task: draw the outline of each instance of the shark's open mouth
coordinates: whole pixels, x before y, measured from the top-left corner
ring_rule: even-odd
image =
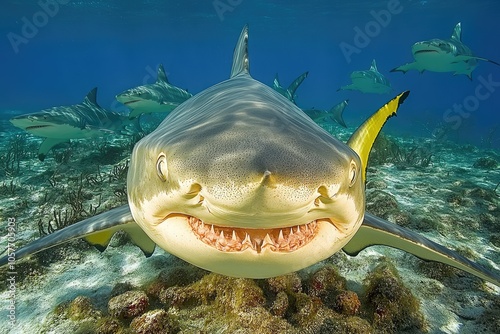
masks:
[[[35,126],[30,126],[25,128],[25,130],[39,129],[40,128],[50,127],[50,125],[33,125]]]
[[[126,105],[131,104],[142,101],[140,100],[133,100],[125,102],[122,104]]]
[[[435,53],[439,52],[437,50],[425,49],[424,50],[420,50],[415,52],[414,54],[430,53]]]
[[[306,224],[293,226],[293,227],[270,229],[249,229],[225,227],[207,224],[194,217],[189,217],[188,222],[193,232],[197,238],[206,244],[224,252],[237,252],[251,249],[259,253],[266,248],[272,251],[279,252],[292,252],[302,247],[312,240],[317,235],[319,228],[316,220]]]

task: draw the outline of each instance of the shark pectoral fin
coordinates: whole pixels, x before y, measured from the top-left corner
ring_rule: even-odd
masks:
[[[456,252],[434,242],[414,232],[367,213],[366,213],[363,223],[355,235],[343,249],[348,254],[354,256],[367,247],[375,245],[383,245],[393,247],[410,253],[424,260],[434,261],[443,263],[465,271],[500,287],[500,274],[486,269],[462,256]]]
[[[394,98],[383,106],[362,124],[350,138],[347,143],[358,155],[360,157],[362,164],[362,176],[364,181],[366,181],[366,170],[368,161],[368,157],[374,142],[380,131],[387,119],[395,115],[400,104],[403,103],[409,94],[409,91],[405,91]]]
[[[129,236],[133,244],[139,247],[143,252],[146,257],[150,257],[153,253],[155,249],[156,245],[142,229],[135,222],[134,224],[130,224],[123,229]]]
[[[127,229],[126,225],[136,224],[127,204],[71,225],[32,242],[22,248],[16,250],[15,255],[17,260],[29,255],[37,253],[43,250],[51,248],[77,238],[80,238],[110,229],[119,229],[119,227]],[[0,258],[0,267],[8,264],[8,257],[6,256]]]
[[[61,143],[70,142],[69,139],[51,138],[45,138],[42,143],[38,151],[38,156],[40,161],[44,161],[45,158],[48,152],[55,146]]]
[[[459,55],[454,58],[456,59],[455,63],[464,62],[466,62],[473,59],[492,63],[498,66],[500,66],[500,63],[494,61],[487,58],[475,56],[461,55]]]
[[[398,67],[391,69],[390,72],[401,72],[405,73],[413,69],[417,70],[420,72],[424,71],[419,67],[417,62],[413,62],[411,63],[407,63]]]
[[[133,119],[138,117],[145,112],[138,110],[140,109],[135,109],[131,110],[131,111],[128,116],[129,119]]]
[[[88,243],[95,247],[100,251],[103,252],[107,247],[112,237],[118,230],[119,229],[110,229],[105,231],[91,234],[83,238],[88,242]]]
[[[106,249],[113,235],[117,232],[121,230],[125,231],[131,239],[132,243],[139,247],[143,252],[146,257],[152,256],[156,245],[147,235],[135,222],[136,221],[132,221],[125,224],[120,224],[112,227],[100,232],[90,234],[84,237],[85,240],[92,245],[102,252]]]

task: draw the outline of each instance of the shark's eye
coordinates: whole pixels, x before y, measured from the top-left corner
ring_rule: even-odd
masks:
[[[162,151],[158,157],[156,168],[158,177],[164,182],[167,180],[168,175],[167,164],[167,160],[165,155]]]
[[[349,177],[349,187],[352,187],[355,183],[357,179],[357,174],[358,174],[357,170],[357,166],[355,162],[353,161],[352,160],[350,164]]]

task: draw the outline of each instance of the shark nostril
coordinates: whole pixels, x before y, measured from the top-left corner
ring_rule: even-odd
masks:
[[[328,189],[324,186],[320,186],[318,189],[318,193],[321,195],[315,199],[314,203],[316,206],[320,206],[320,203],[327,204],[332,202],[332,198],[330,197],[328,193]]]
[[[200,184],[198,183],[193,183],[190,188],[186,195],[190,197],[193,197],[199,194],[202,188]]]

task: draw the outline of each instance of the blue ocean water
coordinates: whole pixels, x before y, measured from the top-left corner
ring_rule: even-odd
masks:
[[[128,88],[154,81],[158,64],[163,64],[172,83],[196,93],[228,77],[234,44],[243,25],[249,23],[251,73],[256,79],[271,85],[276,72],[285,86],[306,70],[310,74],[298,91],[297,104],[304,108],[313,107],[327,109],[346,98],[351,100],[344,116],[348,124],[355,127],[370,113],[399,92],[410,89],[411,94],[398,118],[389,122],[386,131],[407,136],[433,137],[437,128],[447,127],[447,139],[493,148],[500,148],[500,118],[498,108],[500,101],[500,66],[481,61],[472,74],[472,81],[464,75],[430,72],[389,73],[390,69],[412,61],[411,47],[415,42],[435,38],[449,38],[456,23],[462,22],[462,41],[478,56],[500,62],[497,16],[500,12],[500,2],[491,0],[469,1],[420,0],[360,1],[273,1],[223,0],[191,1],[47,0],[33,1],[5,0],[0,13],[0,73],[2,85],[0,92],[0,112],[3,118],[9,118],[13,113],[30,112],[53,106],[78,103],[92,87],[98,86],[98,103],[109,109],[126,111],[125,107],[114,100],[115,95]],[[390,93],[382,95],[336,90],[342,85],[348,84],[351,71],[368,69],[372,59],[376,59],[379,71],[389,79],[394,90]],[[484,91],[485,81],[491,84]]]

